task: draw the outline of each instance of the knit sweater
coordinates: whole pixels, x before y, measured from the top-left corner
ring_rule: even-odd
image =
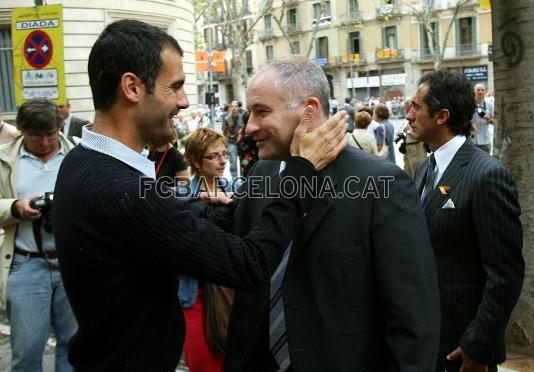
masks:
[[[144,176],[138,171],[110,156],[79,146],[68,154],[62,164],[56,184],[53,211],[53,221],[62,277],[66,291],[79,325],[78,330],[70,342],[69,360],[77,371],[173,371],[179,362],[184,336],[184,319],[177,300],[178,273],[182,273],[205,281],[243,290],[254,290],[266,282],[279,263],[283,249],[288,245],[312,199],[274,199],[264,211],[261,222],[248,236],[241,238],[228,234],[208,220],[194,216],[187,202],[161,197],[153,187],[141,195],[140,181]],[[289,158],[284,177],[320,177],[308,161],[302,158]],[[202,207],[198,215],[205,217],[215,215],[212,208]]]

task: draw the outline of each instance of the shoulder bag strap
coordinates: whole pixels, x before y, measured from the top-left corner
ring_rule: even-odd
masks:
[[[352,135],[351,133],[352,137],[356,143],[358,147],[362,150],[363,150],[362,146],[360,145],[355,136],[353,132]]]

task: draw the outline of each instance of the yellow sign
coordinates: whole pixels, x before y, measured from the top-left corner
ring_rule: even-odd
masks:
[[[490,10],[491,8],[491,4],[490,0],[480,0],[480,7],[484,10]]]
[[[62,4],[51,5],[23,8],[14,8],[12,14],[12,23],[11,27],[13,44],[13,58],[16,104],[21,105],[24,101],[34,98],[46,98],[52,100],[57,104],[66,104],[67,100],[64,73],[63,32]]]

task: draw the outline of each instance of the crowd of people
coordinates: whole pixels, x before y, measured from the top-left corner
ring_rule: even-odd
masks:
[[[108,24],[96,41],[89,56],[88,72],[96,115],[90,124],[71,116],[69,103],[60,107],[45,99],[28,100],[17,110],[16,129],[1,121],[0,138],[7,143],[0,147],[0,225],[4,231],[0,259],[2,298],[11,325],[12,371],[39,371],[50,326],[56,335],[56,371],[174,371],[182,354],[191,372],[316,371],[497,372],[497,365],[506,359],[504,332],[523,285],[522,230],[517,192],[512,176],[489,152],[485,130],[494,120],[493,104],[485,99],[485,86],[473,88],[461,73],[434,70],[421,78],[413,97],[399,101],[408,124],[402,128],[406,172],[395,165],[395,129],[389,120],[393,110],[383,101],[360,107],[349,99],[334,114],[328,81],[321,68],[304,57],[291,56],[272,60],[255,72],[246,89],[246,111],[236,100],[230,103],[220,131],[215,130],[202,110],[183,115],[190,103],[184,89],[183,51],[176,40],[160,28],[138,21],[123,20]],[[230,183],[222,177],[228,161],[232,180],[246,175],[243,184]],[[186,198],[179,190],[190,189]]]

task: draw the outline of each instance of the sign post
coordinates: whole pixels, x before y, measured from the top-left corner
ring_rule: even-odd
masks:
[[[11,27],[13,44],[13,61],[16,104],[20,106],[26,100],[36,98],[47,98],[59,105],[67,103],[64,73],[63,34],[62,4],[51,5],[23,8],[14,8],[12,14],[12,23]]]

